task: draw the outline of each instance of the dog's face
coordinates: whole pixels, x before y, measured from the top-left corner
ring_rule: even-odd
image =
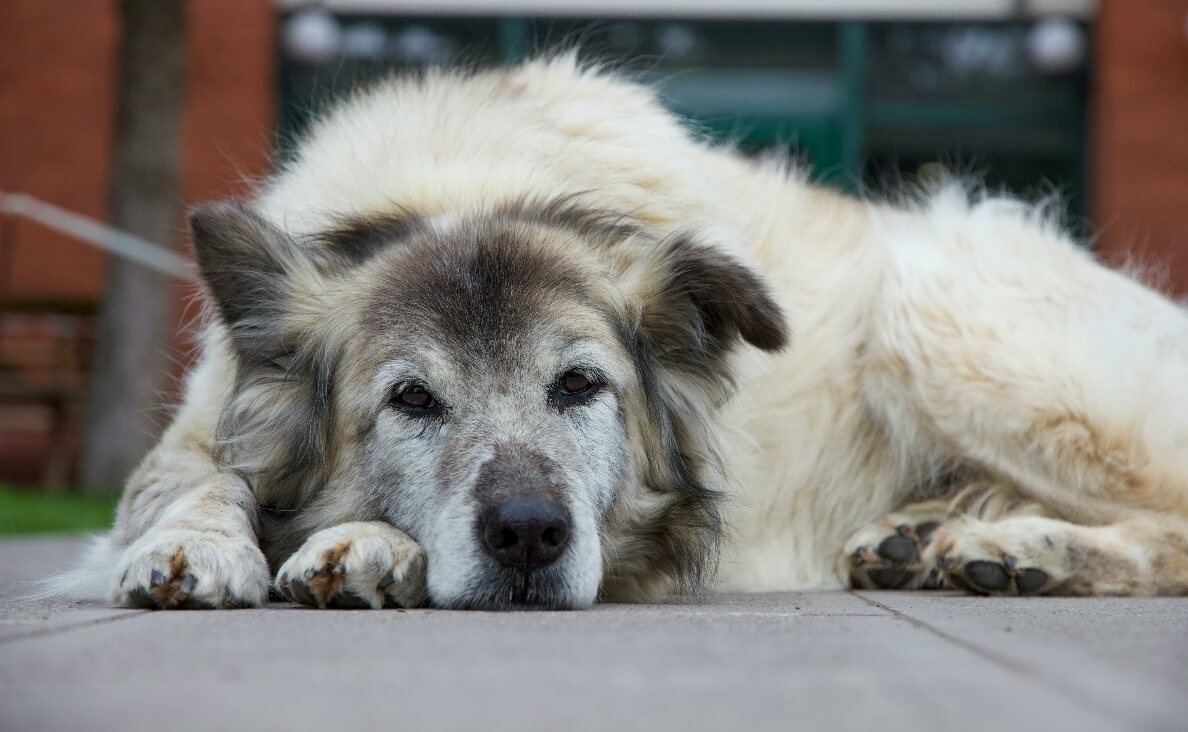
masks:
[[[427,552],[430,602],[440,607],[587,607],[610,583],[644,584],[640,571],[685,581],[712,560],[718,532],[716,499],[721,470],[707,421],[728,390],[727,353],[740,337],[769,350],[784,344],[781,315],[753,274],[729,258],[683,239],[652,241],[620,219],[560,204],[508,207],[494,213],[429,221],[407,216],[351,221],[308,242],[294,242],[241,205],[207,206],[192,217],[198,258],[237,355],[239,383],[224,420],[225,437],[265,506],[276,509],[263,537],[270,554],[290,552],[311,531],[344,521],[385,520],[409,533]]]
[[[435,603],[451,606],[587,605],[594,600],[603,573],[599,534],[608,507],[632,477],[622,396],[638,392],[637,378],[598,270],[581,260],[571,232],[512,220],[478,222],[472,220],[423,228],[386,249],[368,265],[357,319],[356,370],[349,381],[367,387],[355,426],[364,436],[351,460],[367,483],[386,487],[380,498],[383,518],[413,535],[431,558],[428,589]]]

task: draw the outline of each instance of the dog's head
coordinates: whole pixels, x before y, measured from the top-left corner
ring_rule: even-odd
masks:
[[[730,389],[729,356],[741,340],[770,351],[785,345],[783,316],[756,275],[732,257],[683,235],[652,239],[624,219],[562,201],[538,205],[522,203],[472,215],[429,219],[408,215],[348,220],[312,239],[294,240],[241,203],[210,204],[191,217],[197,260],[237,364],[237,379],[220,427],[224,458],[252,482],[264,511],[263,541],[272,561],[279,561],[314,530],[345,521],[384,520],[409,533],[427,553],[430,601],[441,607],[583,607],[603,594],[636,596],[699,584],[713,568],[721,528],[718,507],[723,475],[712,419]]]

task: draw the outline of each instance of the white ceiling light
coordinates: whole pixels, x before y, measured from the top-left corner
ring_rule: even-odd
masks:
[[[308,63],[322,63],[338,56],[342,47],[342,30],[338,22],[331,13],[319,8],[309,8],[296,11],[286,22],[282,32],[282,37],[285,50],[296,59]]]
[[[1045,73],[1065,73],[1079,69],[1084,63],[1087,50],[1087,43],[1084,32],[1078,24],[1066,18],[1048,18],[1035,24],[1028,34],[1027,43],[1028,54],[1035,67]]]

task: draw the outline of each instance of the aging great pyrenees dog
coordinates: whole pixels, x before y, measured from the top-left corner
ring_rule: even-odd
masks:
[[[316,607],[584,608],[599,599],[641,601],[706,587],[724,591],[954,587],[985,594],[1151,595],[1188,593],[1188,318],[1177,304],[1095,260],[1032,206],[951,186],[897,207],[859,200],[812,185],[783,163],[755,161],[696,139],[643,87],[562,56],[503,70],[401,78],[354,97],[315,124],[289,162],[250,199],[201,205],[191,215],[193,243],[211,308],[202,351],[174,422],[128,483],[114,528],[59,585],[75,596],[157,608],[256,606],[273,590],[291,601]]]

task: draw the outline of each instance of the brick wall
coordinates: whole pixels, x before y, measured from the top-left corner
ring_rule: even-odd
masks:
[[[1118,262],[1133,257],[1163,275],[1163,287],[1179,296],[1188,295],[1188,0],[1103,0],[1097,26],[1093,119],[1094,137],[1092,168],[1093,215],[1101,235],[1099,247],[1108,261]]]
[[[1100,248],[1111,262],[1134,256],[1166,272],[1166,289],[1183,296],[1188,290],[1188,0],[1103,0],[1097,24],[1091,177],[1094,218],[1100,228]],[[69,11],[47,0],[3,0],[0,4],[0,28],[10,29],[0,47],[0,189],[26,191],[60,205],[102,218],[105,213],[113,131],[114,91],[119,34],[117,0],[71,0]],[[276,113],[275,50],[275,9],[271,0],[204,0],[190,3],[183,138],[183,197],[186,203],[229,195],[244,190],[244,179],[267,170]],[[86,313],[102,292],[104,256],[96,250],[22,221],[0,226],[0,304]],[[0,418],[0,479],[28,475],[44,451],[44,435],[12,440],[14,428],[44,423],[44,416],[9,413]],[[179,308],[179,325],[187,315]]]
[[[110,0],[73,0],[68,13],[57,3],[38,0],[6,0],[0,4],[0,28],[10,29],[0,47],[0,190],[23,191],[97,218],[105,214],[114,120],[114,95],[118,26]],[[22,220],[5,226],[0,265],[0,298],[7,301],[52,301],[57,305],[88,306],[101,294],[104,258],[99,252]]]
[[[186,59],[186,94],[182,125],[182,196],[186,205],[248,192],[249,180],[268,172],[278,111],[275,38],[276,10],[271,0],[191,0],[188,21],[188,45]],[[187,289],[181,295],[178,317],[180,327],[194,315],[192,292]],[[191,354],[192,343],[180,332],[177,341],[180,365],[184,365]]]
[[[112,152],[119,39],[118,0],[71,0],[68,7],[44,0],[3,0],[0,4],[0,28],[10,29],[0,46],[0,190],[24,191],[56,204],[105,219]],[[188,3],[185,106],[182,124],[182,193],[185,204],[244,192],[245,179],[267,171],[276,116],[275,43],[275,8],[271,0],[201,0]],[[0,330],[11,335],[0,346],[0,371],[29,353],[60,353],[61,312],[87,315],[102,294],[105,256],[96,249],[24,221],[8,220],[0,228],[0,311],[26,310]],[[0,480],[37,481],[49,446],[45,427],[48,417],[39,405],[0,407]],[[178,286],[179,371],[189,355],[182,325],[193,312],[184,307],[191,293]],[[182,247],[185,223],[179,220],[177,242],[160,242]],[[37,343],[39,336],[56,342]],[[44,372],[45,364],[30,367]]]
[[[101,218],[106,214],[107,187],[114,131],[114,97],[119,38],[118,3],[114,0],[71,0],[69,13],[58,4],[41,0],[6,0],[0,4],[0,28],[17,29],[0,44],[0,190],[22,190],[62,206]],[[185,108],[183,122],[183,197],[187,203],[244,190],[243,177],[258,175],[267,169],[276,115],[274,27],[275,10],[270,0],[205,0],[189,3]],[[0,269],[0,299],[54,303],[93,303],[102,291],[103,256],[92,248],[21,222],[4,243],[7,269]]]

